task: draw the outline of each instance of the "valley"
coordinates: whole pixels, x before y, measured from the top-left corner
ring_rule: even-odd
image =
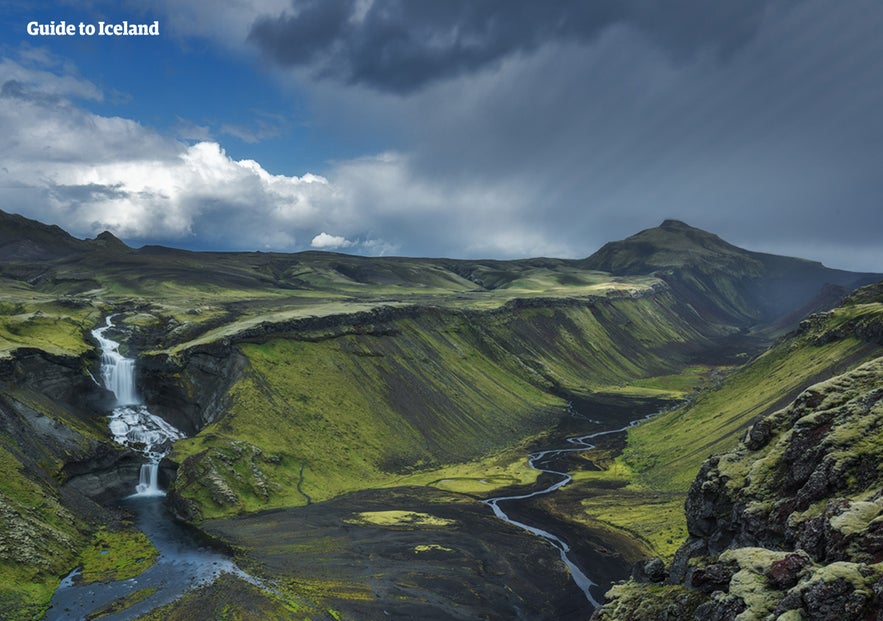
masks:
[[[359,257],[332,253],[196,253],[156,247],[130,248],[109,234],[80,241],[55,228],[4,213],[0,219],[0,459],[5,477],[0,484],[0,603],[19,618],[43,619],[60,579],[77,566],[89,567],[89,551],[100,538],[104,556],[120,558],[101,580],[116,578],[130,553],[116,554],[138,539],[137,516],[117,501],[135,490],[143,464],[153,462],[164,509],[249,574],[226,573],[157,608],[126,616],[123,600],[110,618],[187,619],[197,610],[225,610],[239,618],[587,619],[613,582],[629,577],[633,563],[657,557],[668,567],[694,527],[683,509],[692,483],[708,455],[733,450],[752,424],[786,406],[808,387],[883,356],[883,290],[873,284],[883,276],[831,270],[813,262],[744,251],[675,220],[609,245],[585,260],[539,259],[488,261]],[[116,442],[107,422],[116,400],[100,383],[99,339],[92,333],[114,315],[104,334],[135,360],[135,387],[150,412],[185,435],[145,460],[145,446]],[[572,548],[569,570],[554,547],[511,521],[548,532]],[[553,450],[538,461],[558,476],[529,468],[527,454]],[[596,586],[582,590],[572,579],[576,567]],[[563,453],[578,436],[596,447]],[[558,483],[561,475],[571,479],[550,494],[533,494]],[[624,586],[613,589],[625,611]],[[494,516],[501,505],[509,521]]]

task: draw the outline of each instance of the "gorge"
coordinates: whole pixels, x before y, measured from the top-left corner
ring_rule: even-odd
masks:
[[[18,618],[53,618],[76,605],[57,594],[92,588],[111,618],[183,619],[232,613],[248,618],[584,619],[637,561],[657,580],[687,536],[703,536],[683,509],[691,483],[708,454],[732,450],[753,423],[785,406],[809,386],[881,356],[881,290],[871,285],[843,299],[854,288],[881,280],[881,275],[839,272],[808,261],[751,253],[675,220],[610,245],[585,260],[480,261],[359,257],[327,253],[195,253],[155,247],[132,249],[106,233],[93,240],[77,240],[54,228],[3,213],[0,230],[0,338],[0,463],[6,476],[0,486],[0,602]],[[208,573],[187,569],[181,592],[162,591],[154,580],[191,553]],[[77,566],[92,584],[55,586]],[[666,411],[619,434],[631,422],[665,405]],[[618,586],[613,600],[626,611],[628,588]],[[28,259],[19,259],[22,240],[28,240]]]

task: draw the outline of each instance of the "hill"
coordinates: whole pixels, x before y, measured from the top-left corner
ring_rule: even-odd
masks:
[[[878,274],[856,273],[828,268],[817,262],[744,250],[725,242],[717,236],[675,220],[666,220],[659,227],[642,231],[624,240],[608,243],[582,263],[585,267],[624,276],[637,274],[656,275],[670,285],[675,293],[696,307],[699,312],[714,320],[734,323],[747,327],[776,324],[796,311],[804,311],[801,316],[817,310],[824,310],[829,300],[839,293],[841,298],[854,289],[880,280]]]

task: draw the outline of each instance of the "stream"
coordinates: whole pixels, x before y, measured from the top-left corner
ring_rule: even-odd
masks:
[[[152,589],[143,600],[118,612],[101,616],[102,621],[122,621],[132,619],[173,601],[191,589],[211,583],[222,573],[234,574],[254,584],[261,584],[258,580],[241,570],[229,557],[199,543],[191,530],[174,519],[167,509],[164,501],[165,493],[159,486],[158,477],[159,463],[170,450],[173,442],[185,435],[162,419],[150,413],[136,393],[134,377],[134,361],[118,352],[120,344],[106,337],[106,332],[113,327],[112,316],[107,318],[106,325],[92,332],[102,349],[101,375],[104,386],[113,392],[117,401],[109,420],[109,427],[115,441],[141,453],[145,459],[137,482],[132,483],[132,494],[119,501],[119,506],[135,513],[137,527],[143,531],[159,553],[154,564],[134,578],[104,583],[78,584],[79,568],[73,570],[62,582],[54,594],[44,621],[63,621],[83,620],[118,599],[146,589]]]
[[[510,517],[499,504],[501,503],[524,500],[554,492],[572,481],[572,477],[568,472],[559,471],[543,465],[560,455],[591,450],[596,446],[589,441],[604,436],[624,432],[631,426],[640,422],[643,418],[631,422],[626,426],[618,429],[606,430],[568,438],[567,442],[573,447],[543,450],[530,453],[528,457],[528,464],[532,469],[551,475],[557,479],[554,483],[532,492],[518,495],[504,496],[487,499],[483,502],[491,507],[496,517],[547,541],[558,550],[562,561],[567,567],[574,582],[581,590],[592,607],[598,608],[600,603],[591,592],[592,587],[598,587],[575,562],[571,556],[571,548],[567,542],[554,534],[535,526],[521,522]]]

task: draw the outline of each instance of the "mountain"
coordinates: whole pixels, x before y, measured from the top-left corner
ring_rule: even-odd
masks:
[[[671,286],[673,291],[711,319],[735,323],[747,327],[760,323],[772,324],[801,309],[821,310],[832,298],[832,292],[842,298],[853,289],[880,280],[880,274],[850,272],[828,268],[817,262],[744,250],[725,242],[717,236],[675,220],[666,220],[658,227],[642,231],[624,240],[605,244],[601,249],[582,262],[584,267],[621,275],[655,274]]]
[[[46,225],[19,215],[6,213],[0,210],[0,261],[45,261],[69,256],[86,251],[88,247],[87,243],[73,237],[56,225]]]
[[[852,289],[878,280],[882,275],[830,269],[816,262],[748,251],[729,244],[716,236],[671,219],[619,242],[610,242],[585,260],[535,258],[510,261],[367,257],[324,252],[278,253],[206,253],[151,246],[133,250],[106,231],[93,240],[76,240],[59,228],[0,211],[0,254],[6,275],[60,293],[74,294],[103,288],[151,297],[164,282],[167,295],[172,282],[181,293],[187,288],[196,299],[199,291],[211,286],[225,290],[315,292],[327,296],[347,295],[365,299],[387,294],[415,301],[423,295],[495,296],[502,300],[528,296],[584,294],[615,286],[624,289],[653,285],[653,279],[664,284],[682,303],[690,306],[704,323],[726,329],[781,332],[791,328],[807,313],[832,307]]]

